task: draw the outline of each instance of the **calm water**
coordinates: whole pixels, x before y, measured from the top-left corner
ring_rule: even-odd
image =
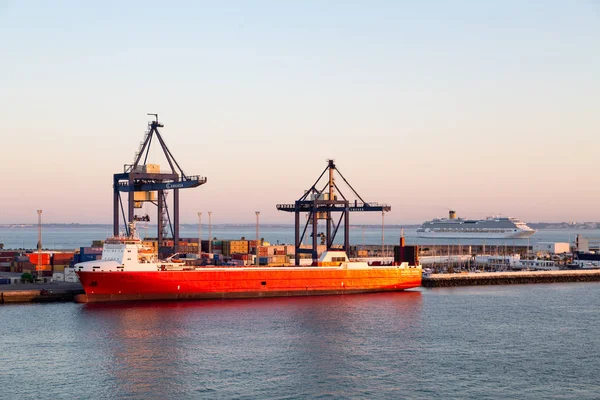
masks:
[[[466,399],[497,398],[539,399],[544,398],[592,399],[600,397],[600,339],[597,330],[600,325],[600,284],[554,284],[542,285],[474,287],[414,291],[401,293],[278,299],[81,305],[75,303],[0,306],[0,398],[69,399],[73,398],[200,399],[234,398],[239,399],[330,399],[455,398]]]
[[[436,244],[477,244],[500,245],[508,246],[533,244],[537,242],[574,242],[578,233],[590,237],[600,237],[600,229],[582,229],[578,230],[556,229],[541,230],[528,239],[486,240],[470,240],[428,239],[418,238],[416,234],[416,227],[403,230],[408,244],[417,244],[421,245]],[[86,227],[69,226],[61,227],[43,227],[43,240],[44,248],[53,249],[75,249],[82,246],[89,246],[93,240],[102,240],[112,234],[112,226],[97,225]],[[0,227],[0,243],[4,243],[4,248],[16,249],[21,248],[32,249],[37,247],[37,227],[12,228]],[[239,239],[243,236],[247,239],[253,239],[257,236],[254,224],[244,226],[213,226],[212,236],[221,239]],[[360,227],[351,227],[350,234],[351,245],[372,244],[377,245],[381,244],[381,227],[374,226]],[[261,226],[259,236],[272,243],[294,243],[294,226]],[[397,226],[385,227],[384,237],[386,245],[393,245],[399,242],[401,227]],[[183,225],[180,232],[180,237],[198,237],[198,230],[196,226]],[[138,228],[141,237],[150,236],[156,236],[156,230],[154,226],[146,229],[141,224]],[[208,239],[208,226],[203,226],[202,234],[204,239]],[[338,239],[343,240],[343,231],[338,232]],[[311,238],[306,237],[304,242],[308,243]]]

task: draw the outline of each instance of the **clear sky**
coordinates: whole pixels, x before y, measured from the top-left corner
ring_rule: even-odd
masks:
[[[0,223],[35,222],[37,208],[43,209],[45,222],[110,223],[112,212],[112,175],[131,162],[145,131],[149,113],[160,113],[165,141],[186,173],[208,176],[207,185],[181,192],[181,221],[196,222],[196,212],[213,210],[213,223],[253,223],[255,210],[261,210],[261,223],[293,223],[292,214],[276,212],[276,203],[290,203],[304,194],[331,158],[364,199],[392,204],[386,223],[419,223],[456,209],[461,216],[476,218],[499,212],[532,222],[600,220],[600,156],[600,4],[597,0],[467,1],[99,1],[0,1],[0,165],[2,172],[0,195]],[[351,216],[355,223],[379,223],[381,216],[376,214]],[[163,161],[153,149],[154,162]]]

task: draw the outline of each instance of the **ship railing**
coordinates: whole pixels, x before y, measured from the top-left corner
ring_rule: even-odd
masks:
[[[190,175],[192,176],[187,176],[182,178],[183,181],[205,181],[206,179],[206,178],[199,175]]]

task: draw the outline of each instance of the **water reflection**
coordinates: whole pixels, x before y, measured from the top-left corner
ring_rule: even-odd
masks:
[[[278,385],[315,390],[326,376],[342,383],[350,383],[365,373],[362,362],[393,349],[393,344],[381,337],[397,336],[401,338],[413,336],[419,324],[422,298],[418,290],[394,293],[243,300],[216,300],[181,302],[157,302],[86,304],[81,307],[81,324],[103,326],[97,330],[105,333],[100,336],[103,367],[110,375],[106,381],[112,393],[120,392],[135,397],[149,393],[171,398],[175,392],[182,396],[194,396],[200,393],[228,393],[232,396],[258,389],[257,395],[265,394],[251,377],[257,374],[270,377],[262,385]]]

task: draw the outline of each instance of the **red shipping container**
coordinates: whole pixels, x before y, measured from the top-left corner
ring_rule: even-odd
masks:
[[[19,255],[19,252],[15,251],[0,251],[0,257],[13,257]]]
[[[61,264],[57,261],[68,261],[73,260],[74,256],[74,253],[54,253],[53,257],[55,265],[56,264]]]
[[[50,254],[48,253],[41,253],[41,264],[44,265],[49,265],[50,263]],[[38,261],[38,253],[30,253],[32,254],[28,254],[29,260],[31,264],[37,265]]]

